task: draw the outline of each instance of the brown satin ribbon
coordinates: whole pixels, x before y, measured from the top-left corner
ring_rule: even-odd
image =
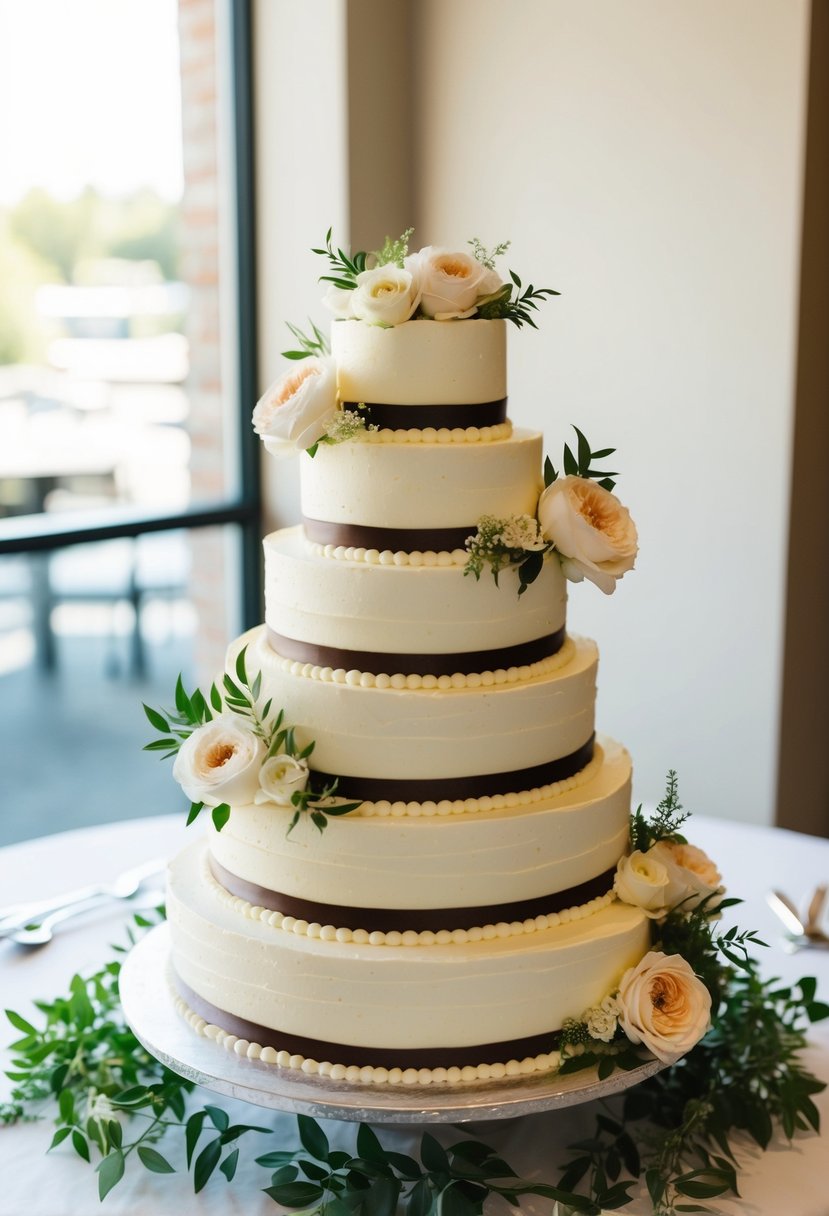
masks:
[[[559,1033],[554,1031],[517,1040],[460,1047],[428,1048],[367,1047],[323,1041],[290,1034],[243,1019],[222,1010],[202,998],[176,975],[175,986],[190,1008],[205,1020],[240,1038],[319,1061],[327,1061],[333,1064],[395,1068],[426,1068],[449,1067],[501,1062],[533,1056],[554,1050],[557,1046]],[[332,1020],[336,1022],[336,1007],[332,1002]]]
[[[557,653],[561,649],[566,636],[564,627],[549,635],[520,644],[499,649],[445,654],[394,653],[361,651],[322,646],[281,635],[267,626],[267,638],[271,648],[283,658],[335,669],[355,670],[375,674],[452,675],[459,672],[464,674],[532,664]]]
[[[388,528],[313,519],[303,515],[302,520],[306,537],[316,543],[395,551],[450,551],[464,548],[467,537],[474,535],[478,525],[472,524],[454,528],[428,529]]]
[[[395,909],[340,906],[302,899],[267,888],[238,877],[210,856],[209,865],[216,880],[232,895],[245,900],[253,905],[312,923],[372,931],[438,931],[442,929],[464,929],[502,922],[522,921],[584,904],[607,893],[612,888],[615,867],[579,885],[547,895],[498,905],[419,909]]]
[[[370,778],[353,775],[336,775],[338,796],[371,801],[434,801],[462,799],[512,793],[533,789],[573,776],[584,768],[592,758],[594,747],[594,734],[584,744],[572,753],[552,761],[518,770],[504,772],[444,778]],[[313,789],[320,790],[335,780],[335,775],[313,769],[309,777]]]
[[[497,425],[507,419],[507,397],[500,399],[478,403],[460,404],[408,405],[366,402],[343,402],[344,408],[359,412],[368,424],[390,429],[457,428],[479,427]]]

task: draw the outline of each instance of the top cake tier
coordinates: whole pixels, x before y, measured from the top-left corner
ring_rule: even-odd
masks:
[[[339,396],[344,403],[365,404],[369,414],[368,421],[384,428],[493,426],[506,418],[506,322],[497,320],[446,322],[419,320],[388,328],[351,321],[338,321],[332,326],[331,347],[336,362]]]

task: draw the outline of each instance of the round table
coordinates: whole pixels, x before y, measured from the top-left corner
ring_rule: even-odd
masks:
[[[756,929],[771,948],[760,952],[764,972],[791,982],[807,974],[818,977],[818,995],[829,1000],[829,952],[813,950],[787,955],[782,946],[781,927],[764,900],[769,887],[781,889],[799,902],[821,882],[829,881],[829,842],[785,831],[695,817],[689,825],[689,838],[716,859],[730,893],[746,900],[735,914],[743,927]],[[182,817],[171,816],[125,822],[55,835],[0,849],[0,905],[53,896],[73,887],[114,878],[120,871],[160,855],[171,856],[187,839]],[[7,1163],[0,1192],[0,1216],[85,1216],[100,1212],[96,1174],[64,1144],[45,1157],[52,1130],[48,1122],[22,1124],[0,1129],[0,1161]],[[748,1141],[741,1154],[740,1201],[717,1200],[717,1211],[733,1216],[826,1216],[829,1211],[829,1144],[812,1134],[799,1136],[791,1147],[779,1134],[765,1154]],[[62,927],[50,945],[32,952],[0,940],[0,989],[3,1005],[38,1021],[30,1002],[63,993],[73,972],[95,969],[110,955],[109,944],[122,942],[129,911],[112,906]],[[242,1163],[231,1187],[217,1172],[199,1196],[193,1196],[191,1177],[183,1173],[161,1177],[134,1165],[105,1202],[107,1216],[133,1216],[183,1211],[194,1216],[264,1216],[278,1210],[261,1190],[264,1172],[250,1163],[260,1149],[243,1143]],[[487,1126],[475,1133],[495,1146],[520,1174],[557,1181],[557,1165],[566,1159],[565,1145],[592,1131],[595,1111],[588,1105]],[[234,1120],[274,1126],[290,1148],[297,1144],[294,1117],[222,1100]],[[829,1080],[829,1021],[813,1026],[805,1062],[822,1079]],[[378,1130],[385,1145],[411,1153],[419,1138],[419,1129],[385,1127]],[[326,1130],[337,1147],[353,1147],[354,1125],[327,1123]],[[824,1127],[829,1127],[829,1090],[816,1097]],[[549,1202],[528,1198],[523,1211],[549,1215]],[[643,1198],[623,1210],[633,1216],[651,1212]],[[450,1144],[458,1135],[451,1128],[429,1129]],[[16,1035],[5,1023],[0,1038],[6,1044]],[[1,1078],[0,1093],[6,1098],[10,1083]]]

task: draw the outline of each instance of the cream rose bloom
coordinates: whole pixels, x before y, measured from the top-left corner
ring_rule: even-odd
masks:
[[[678,955],[667,955],[658,951],[651,951],[644,956],[637,966],[626,971],[622,978],[616,998],[620,1007],[619,1023],[626,1036],[635,1044],[641,1043],[664,1063],[672,1063],[692,1048],[710,1028],[711,999],[709,993],[685,959]]]
[[[502,281],[496,272],[487,268],[467,253],[428,246],[405,258],[404,266],[418,278],[421,290],[420,309],[425,316],[438,320],[463,319],[474,315],[478,303],[483,297],[491,295],[501,289]]]
[[[287,755],[280,754],[267,759],[259,771],[259,788],[255,793],[253,801],[257,804],[272,803],[279,806],[290,806],[293,792],[305,790],[308,781],[309,771],[307,763]]]
[[[660,841],[649,850],[647,856],[666,870],[668,881],[666,900],[669,909],[682,903],[682,910],[690,911],[710,896],[721,890],[721,875],[714,863],[703,850],[693,845]]]
[[[660,918],[665,916],[672,906],[669,901],[671,882],[666,866],[655,857],[652,849],[645,852],[637,850],[620,859],[614,879],[614,889],[618,898],[624,902],[638,907],[650,918]]]
[[[352,306],[354,292],[350,289],[339,288],[334,284],[329,284],[328,289],[323,299],[323,304],[339,319],[352,319],[354,315]]]
[[[586,577],[608,595],[615,590],[616,581],[633,567],[637,552],[637,531],[628,511],[614,495],[592,480],[571,475],[556,480],[543,491],[538,506],[538,516],[544,536],[554,544],[562,559],[562,570],[569,580],[579,582]]]
[[[357,286],[351,293],[351,307],[353,316],[368,323],[390,327],[400,324],[410,319],[416,310],[420,301],[420,293],[417,277],[408,270],[388,264],[364,271],[356,277]]]
[[[275,455],[309,448],[325,434],[327,424],[335,415],[337,406],[336,365],[332,358],[308,357],[269,387],[255,407],[253,414],[254,429],[262,437],[268,451]]]
[[[177,755],[173,768],[173,775],[192,802],[202,802],[210,808],[221,804],[241,805],[252,802],[259,785],[259,771],[265,752],[264,744],[236,715],[224,714],[197,728],[183,743]]]

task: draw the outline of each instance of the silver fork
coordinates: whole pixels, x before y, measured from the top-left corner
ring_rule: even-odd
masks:
[[[6,938],[19,945],[33,947],[45,945],[52,940],[54,928],[61,923],[76,916],[103,906],[111,901],[105,896],[96,896],[56,910],[44,917],[37,923],[6,934]],[[130,902],[130,906],[140,910],[154,907],[163,902],[164,894],[160,888],[156,890],[149,890]]]
[[[111,882],[91,885],[35,905],[27,905],[24,913],[14,912],[10,915],[0,916],[0,938],[12,937],[22,931],[37,928],[49,919],[50,923],[56,924],[74,914],[110,900],[117,901],[129,899],[137,893],[146,880],[161,875],[166,867],[166,858],[156,858],[124,872]]]

